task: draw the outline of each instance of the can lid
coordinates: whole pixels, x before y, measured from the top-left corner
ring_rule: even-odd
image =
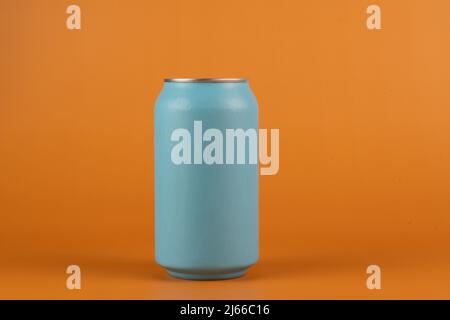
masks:
[[[163,82],[170,82],[189,83],[240,83],[248,81],[244,78],[167,78],[163,80],[165,81]]]

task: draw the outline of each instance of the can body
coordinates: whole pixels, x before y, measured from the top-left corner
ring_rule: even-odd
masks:
[[[243,275],[249,266],[257,262],[259,253],[258,198],[258,181],[259,177],[257,155],[258,106],[247,81],[226,82],[218,81],[184,81],[167,80],[154,108],[155,140],[155,249],[157,262],[175,277],[200,280],[233,278]],[[253,131],[257,132],[255,141]]]

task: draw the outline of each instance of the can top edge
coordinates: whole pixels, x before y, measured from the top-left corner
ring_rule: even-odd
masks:
[[[188,83],[238,83],[247,82],[247,79],[243,78],[167,78],[163,80],[165,81],[163,82],[169,82]]]

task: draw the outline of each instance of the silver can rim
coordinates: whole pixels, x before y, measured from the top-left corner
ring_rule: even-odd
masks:
[[[243,78],[166,78],[165,77],[164,82],[168,82],[187,83],[238,83],[247,82],[247,79]]]

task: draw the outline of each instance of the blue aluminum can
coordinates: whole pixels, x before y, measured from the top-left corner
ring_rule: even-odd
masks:
[[[156,261],[174,277],[196,280],[230,279],[242,276],[250,266],[256,263],[259,254],[258,197],[258,105],[246,79],[166,79],[154,110],[155,145],[155,241]]]

